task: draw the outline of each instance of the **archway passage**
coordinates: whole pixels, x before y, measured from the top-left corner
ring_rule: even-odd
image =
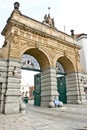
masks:
[[[24,54],[23,56],[22,54],[21,60],[22,64],[21,71],[21,89],[22,99],[23,101],[27,101],[28,104],[28,98],[30,103],[30,100],[33,100],[31,102],[33,103],[34,96],[33,93],[34,89],[35,91],[36,86],[39,87],[35,84],[34,86],[34,78],[35,80],[34,75],[36,75],[41,72],[39,64],[35,58],[33,56]]]
[[[58,95],[59,99],[59,101],[62,101],[63,103],[67,103],[68,89],[71,90],[69,89],[73,89],[69,87],[67,83],[68,80],[67,75],[72,72],[74,72],[74,67],[72,63],[67,57],[63,56],[61,57],[57,60],[56,66],[57,70],[57,89],[59,97]]]
[[[25,70],[37,71],[39,74],[35,74],[34,77],[34,89],[33,93],[34,99],[34,105],[39,106],[41,105],[41,71],[42,73],[44,69],[49,68],[50,64],[49,66],[49,62],[46,55],[40,50],[35,48],[29,48],[31,49],[27,49],[23,54],[24,57],[24,55],[31,56],[30,59],[28,59],[25,57],[26,60],[21,59],[23,60],[22,63],[23,64],[22,69]],[[33,58],[37,60],[37,64],[36,61],[31,58],[32,56]]]
[[[21,60],[22,64],[21,69],[26,70],[35,71],[39,71],[40,73],[41,69],[40,71],[40,66],[36,59],[32,56],[27,54],[23,54],[21,58]]]
[[[74,66],[70,59],[69,59],[65,56],[63,56],[59,58],[58,61],[62,66],[64,70],[63,69],[62,74],[63,72],[67,74],[70,73],[74,72],[75,70]],[[61,70],[60,71],[61,73]]]
[[[57,89],[59,97],[59,101],[64,102],[62,103],[67,103],[67,99],[66,90],[66,81],[65,74],[66,76],[63,66],[58,62],[56,63],[57,73]]]
[[[34,105],[37,106],[41,106],[41,74],[40,73],[35,75],[34,76],[34,93],[33,91],[34,99]]]
[[[66,90],[66,83],[65,76],[61,74],[62,75],[58,75],[57,80],[57,90],[59,94],[59,101],[62,101],[63,103],[67,103],[67,99]]]
[[[24,54],[28,54],[34,57],[38,62],[40,66],[40,70],[42,70],[50,67],[50,64],[48,59],[45,53],[40,50],[41,49],[35,48],[29,48],[31,49],[27,49],[24,53]]]

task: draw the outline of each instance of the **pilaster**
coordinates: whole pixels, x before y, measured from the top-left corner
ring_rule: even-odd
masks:
[[[21,76],[21,65],[20,61],[13,59],[9,59],[9,62],[7,68],[8,66],[7,71],[8,71],[7,74],[8,74],[7,77],[7,83],[5,95],[4,106],[4,114],[12,114],[19,113],[20,111],[20,98],[21,94],[20,90]]]
[[[86,98],[84,90],[84,87],[82,83],[81,84],[81,80],[82,74],[80,73],[73,73],[66,75],[66,84],[67,88],[66,86],[67,92],[67,103],[74,103],[72,104],[79,103],[83,103],[81,104],[86,103]]]
[[[57,97],[58,99],[57,85],[56,70],[55,68],[49,68],[51,69],[44,70],[41,74],[41,106],[48,106],[49,104],[49,102],[55,101],[53,100]]]
[[[4,104],[5,96],[6,88],[6,84],[7,70],[7,60],[5,60],[1,58],[0,59],[0,112],[3,113],[4,109]]]

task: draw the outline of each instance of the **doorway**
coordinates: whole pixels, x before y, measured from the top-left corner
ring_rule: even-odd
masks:
[[[33,92],[34,96],[34,105],[36,106],[40,106],[41,104],[41,74],[40,73],[35,75],[34,76],[34,94]]]
[[[38,104],[37,103],[36,99],[37,100],[38,93],[37,95],[38,91],[38,79],[39,81],[38,76],[39,78],[38,73],[40,73],[41,72],[39,64],[36,59],[32,56],[27,54],[24,54],[21,59],[23,59],[20,61],[22,61],[21,76],[21,91],[24,95],[24,98],[27,91],[28,102],[31,104]],[[33,91],[35,90],[36,94],[35,96]],[[35,99],[36,102],[34,103],[34,97]]]
[[[67,102],[66,90],[66,86],[65,75],[58,75],[57,80],[57,90],[59,94],[59,101],[62,101],[65,105]]]

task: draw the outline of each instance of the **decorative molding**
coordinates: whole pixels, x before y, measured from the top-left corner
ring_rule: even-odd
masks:
[[[69,38],[67,37],[66,39],[62,39],[62,37],[57,37],[44,32],[36,29],[23,24],[15,20],[12,20],[11,18],[9,25],[6,26],[3,31],[2,33],[4,36],[6,31],[8,26],[10,26],[8,27],[14,26],[21,29],[22,30],[33,33],[34,34],[47,38],[50,38],[54,40],[58,41],[63,44],[70,45],[68,46],[74,47],[74,44],[70,44],[72,43],[67,40]],[[76,45],[76,48],[80,48],[80,46]]]

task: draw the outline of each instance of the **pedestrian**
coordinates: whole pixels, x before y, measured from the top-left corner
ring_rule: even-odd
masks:
[[[60,104],[59,100],[56,98],[54,101],[55,107],[59,106]]]

